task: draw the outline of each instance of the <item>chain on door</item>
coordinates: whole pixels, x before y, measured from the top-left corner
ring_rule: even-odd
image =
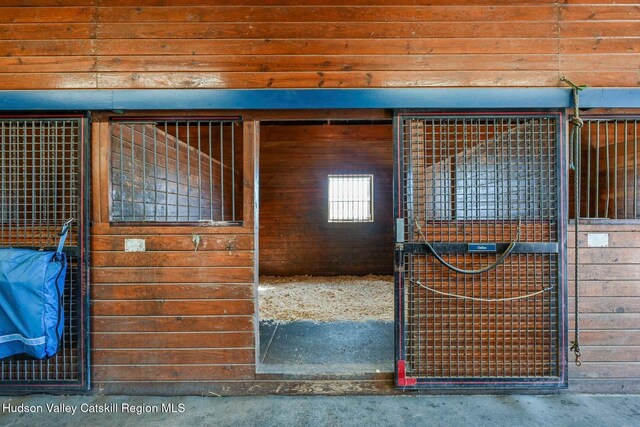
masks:
[[[401,113],[396,116],[396,312],[396,380],[399,388],[454,387],[566,387],[566,241],[566,189],[561,114],[425,114]]]
[[[54,250],[59,238],[58,234],[66,221],[73,219],[64,248],[68,262],[62,305],[64,312],[64,330],[57,353],[49,359],[39,360],[16,356],[0,360],[0,392],[44,391],[49,392],[87,389],[89,384],[87,265],[87,244],[88,187],[87,118],[79,115],[70,116],[0,117],[0,247],[9,247]]]

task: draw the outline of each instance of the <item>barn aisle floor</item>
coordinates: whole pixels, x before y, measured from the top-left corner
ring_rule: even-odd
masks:
[[[562,394],[545,396],[523,395],[489,396],[294,396],[214,397],[99,396],[58,396],[40,395],[0,397],[3,409],[0,413],[0,424],[7,427],[20,426],[92,426],[115,425],[122,427],[158,425],[173,426],[257,426],[261,427],[318,426],[400,426],[586,426],[637,426],[640,412],[640,395],[605,395]],[[27,413],[12,412],[10,408],[19,408],[21,404],[43,410]],[[76,409],[75,413],[48,411],[47,406],[63,405],[67,408]],[[87,408],[112,408],[118,409],[112,412],[89,412]],[[163,408],[176,408],[174,412]]]

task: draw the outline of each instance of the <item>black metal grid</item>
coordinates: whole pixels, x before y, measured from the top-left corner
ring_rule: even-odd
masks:
[[[594,116],[583,118],[584,124],[581,134],[581,156],[580,163],[581,205],[580,219],[596,218],[617,219],[640,219],[640,176],[637,169],[640,165],[640,118],[632,116]]]
[[[397,156],[401,195],[399,216],[403,233],[398,233],[402,249],[396,259],[401,272],[397,279],[401,293],[396,299],[402,309],[398,314],[400,340],[397,353],[407,377],[416,378],[415,387],[464,384],[508,383],[514,385],[536,381],[562,385],[564,375],[561,302],[564,294],[560,288],[560,216],[559,143],[560,123],[555,115],[437,116],[407,114],[397,117],[397,129],[400,147]],[[501,265],[483,274],[469,275],[452,272],[437,261],[423,243],[428,242],[449,263],[466,270],[478,269],[493,263],[508,244],[515,241],[514,251]],[[496,253],[471,253],[466,250],[468,243],[496,243]]]
[[[88,386],[88,359],[85,352],[87,327],[85,282],[86,276],[86,261],[82,255],[86,234],[83,230],[86,212],[84,188],[84,163],[86,154],[83,148],[86,129],[84,118],[76,116],[65,118],[0,118],[0,245],[6,247],[42,248],[53,251],[59,239],[58,235],[64,222],[73,218],[64,249],[68,256],[68,268],[63,297],[64,331],[58,352],[54,357],[46,360],[38,360],[17,356],[0,360],[0,390],[46,390],[53,386],[64,388],[84,388]]]
[[[551,118],[505,117],[406,119],[402,125],[405,142],[404,161],[409,171],[404,178],[407,188],[405,204],[408,215],[418,221],[407,221],[406,241],[419,240],[418,225],[422,228],[429,242],[467,242],[471,236],[475,242],[511,241],[515,235],[518,223],[522,221],[521,240],[531,242],[547,242],[556,240],[555,229],[551,226],[558,213],[557,201],[555,144],[557,131],[555,120]],[[483,220],[492,222],[488,228]]]
[[[456,294],[485,299],[506,298],[530,294],[553,287],[557,281],[557,254],[514,254],[492,272],[476,276],[462,275],[445,270],[430,254],[407,254],[405,260],[408,282],[405,297],[405,342],[406,360],[413,376],[435,378],[479,378],[504,377],[523,378],[555,377],[559,375],[557,352],[558,334],[557,291],[544,292],[523,300],[507,301],[473,301],[434,294],[416,284],[418,280],[429,284],[432,288]],[[447,261],[466,269],[488,265],[496,259],[494,255],[475,254],[471,255],[456,254],[446,256]]]
[[[187,119],[161,120],[134,120],[115,120],[111,124],[111,194],[110,217],[112,222],[174,223],[179,222],[238,223],[242,218],[242,201],[241,132],[237,132],[240,119],[214,120]]]

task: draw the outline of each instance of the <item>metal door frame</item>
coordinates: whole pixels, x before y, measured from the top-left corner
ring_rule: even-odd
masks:
[[[393,119],[394,209],[394,233],[396,240],[394,255],[394,349],[394,375],[396,387],[403,390],[424,389],[566,389],[568,385],[568,351],[567,338],[568,334],[567,285],[567,224],[568,218],[567,165],[568,147],[565,137],[567,133],[564,110],[530,111],[453,111],[395,110]],[[404,171],[404,148],[401,139],[401,118],[407,115],[489,117],[499,116],[526,115],[532,117],[554,117],[557,121],[556,137],[557,141],[557,160],[558,211],[557,224],[558,248],[558,357],[559,376],[551,379],[543,378],[492,378],[446,379],[442,380],[407,376],[405,359],[404,328],[404,242],[404,229],[403,207],[404,191],[403,181]]]
[[[80,392],[90,390],[90,349],[90,320],[89,263],[90,209],[90,195],[91,183],[90,179],[91,151],[91,113],[87,112],[42,113],[36,114],[4,114],[0,111],[0,119],[40,119],[44,120],[67,119],[73,119],[78,120],[80,128],[78,133],[80,138],[78,149],[78,192],[80,200],[78,224],[78,291],[78,336],[80,341],[78,345],[78,379],[74,381],[62,381],[58,380],[44,381],[10,381],[0,382],[0,392],[8,394],[22,394],[36,392],[41,392],[57,394],[67,392]]]

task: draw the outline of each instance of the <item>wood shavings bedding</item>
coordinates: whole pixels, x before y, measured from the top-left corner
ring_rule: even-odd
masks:
[[[342,320],[357,321],[376,320],[393,321],[393,276],[367,275],[369,276],[337,276],[333,277],[307,276],[288,276],[284,277],[266,276],[260,277],[259,294],[259,308],[260,320],[274,320],[285,321],[308,320],[323,322]]]

